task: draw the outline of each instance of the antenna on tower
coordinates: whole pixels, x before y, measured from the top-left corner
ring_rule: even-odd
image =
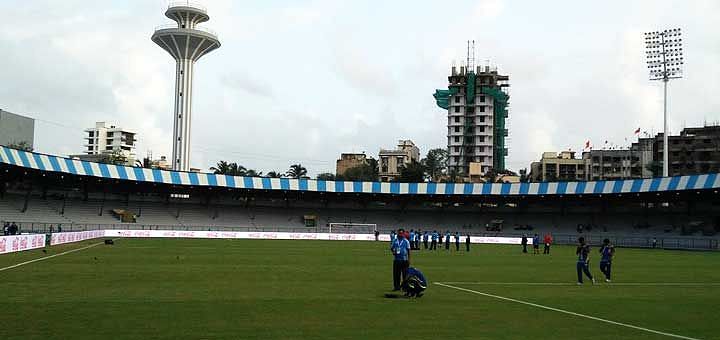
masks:
[[[475,41],[473,40],[468,40],[467,43],[466,72],[475,72],[474,68],[475,58]]]
[[[474,73],[475,71],[475,42],[473,39],[472,44],[472,69]]]

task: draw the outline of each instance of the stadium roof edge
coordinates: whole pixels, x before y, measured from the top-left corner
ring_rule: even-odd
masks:
[[[0,146],[0,163],[18,167],[50,172],[65,173],[71,175],[97,177],[101,178],[183,186],[218,187],[240,189],[348,193],[413,195],[520,196],[551,195],[589,195],[637,193],[716,189],[720,187],[720,177],[717,173],[661,178],[576,182],[506,183],[437,183],[433,182],[419,183],[333,181],[306,179],[247,177],[150,169],[90,162],[26,151]]]

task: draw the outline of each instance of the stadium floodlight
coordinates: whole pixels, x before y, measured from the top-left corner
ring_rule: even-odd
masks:
[[[663,110],[664,114],[663,145],[663,176],[668,178],[669,172],[668,123],[667,114],[667,84],[670,79],[682,78],[683,72],[683,53],[681,33],[681,29],[677,28],[668,30],[649,32],[645,33],[646,54],[648,71],[650,80],[662,80],[664,85],[664,105]]]

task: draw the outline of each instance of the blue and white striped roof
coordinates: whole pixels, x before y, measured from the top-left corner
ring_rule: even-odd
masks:
[[[139,168],[90,162],[17,150],[0,146],[0,163],[39,170],[112,179],[190,186],[212,186],[243,189],[299,191],[349,193],[365,193],[414,195],[549,195],[598,194],[613,194],[712,189],[720,187],[720,176],[715,173],[709,174],[647,179],[571,182],[516,183],[512,184],[492,183],[419,183],[332,181],[280,178],[245,177]]]

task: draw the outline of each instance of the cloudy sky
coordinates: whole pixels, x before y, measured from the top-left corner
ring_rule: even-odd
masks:
[[[413,139],[423,152],[446,144],[446,113],[435,105],[432,94],[436,88],[445,88],[451,64],[463,61],[467,40],[476,40],[478,62],[492,64],[511,77],[510,135],[508,165],[514,170],[526,167],[544,151],[579,150],[588,138],[597,148],[606,140],[622,146],[637,127],[649,132],[662,130],[662,84],[646,80],[643,31],[679,27],[683,28],[686,57],[685,79],[670,82],[670,129],[675,134],[682,128],[720,120],[720,1],[574,1],[491,0],[455,1],[395,1],[205,0],[211,19],[205,26],[217,31],[223,45],[196,64],[191,166],[206,169],[221,158],[263,171],[285,171],[291,163],[301,162],[314,174],[334,170],[335,161],[341,152],[364,152],[376,156],[380,148],[392,148],[399,139]],[[2,0],[0,7],[4,19],[0,23],[0,109],[36,117],[36,147],[39,152],[62,154],[82,152],[82,129],[104,120],[139,132],[138,154],[170,155],[173,111],[174,63],[169,55],[150,40],[154,27],[172,22],[163,16],[166,0],[81,1],[77,0]]]

